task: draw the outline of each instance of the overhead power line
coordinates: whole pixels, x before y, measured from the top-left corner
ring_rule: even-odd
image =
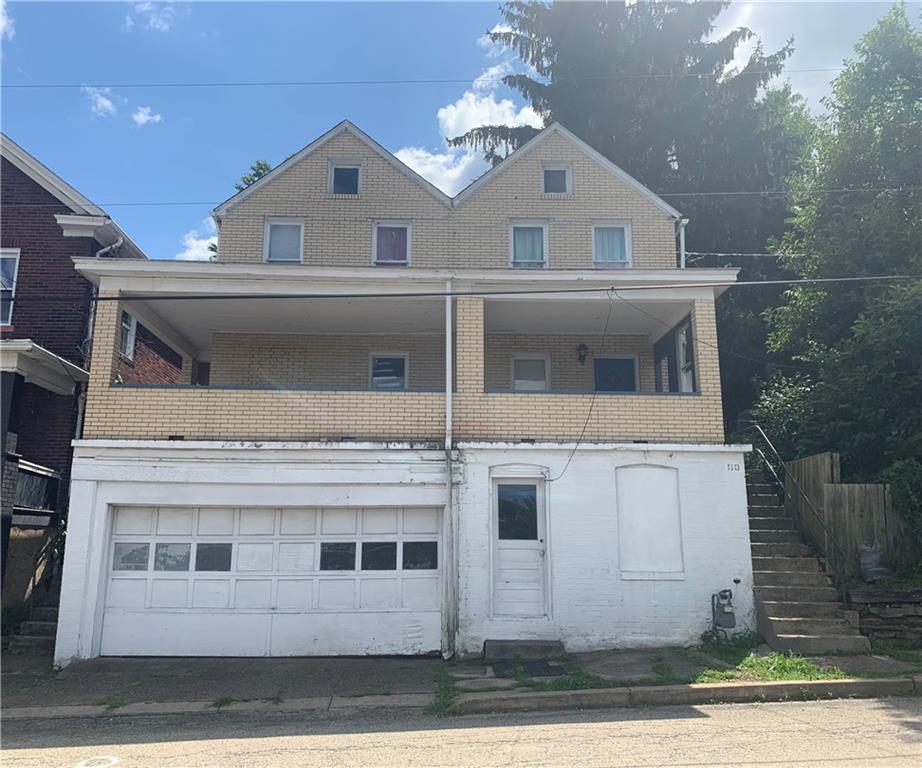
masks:
[[[483,76],[479,74],[461,78],[379,78],[246,81],[98,82],[1,83],[0,88],[9,89],[53,89],[100,88],[139,89],[154,88],[250,88],[273,87],[378,86],[457,85],[469,85]],[[555,76],[552,83],[571,82],[616,81],[627,80],[712,79],[717,80],[742,76],[775,76],[779,74],[837,72],[843,70],[841,66],[831,67],[785,69],[780,73],[769,70],[743,70],[726,73],[700,73],[688,72],[666,73],[611,74],[579,76]],[[496,82],[500,83],[500,78],[495,78]]]
[[[717,191],[653,192],[660,197],[706,197],[729,196],[789,196],[794,193],[789,190],[727,190]],[[115,201],[98,203],[98,207],[155,207],[178,206],[218,206],[225,200],[199,200],[195,201]],[[810,193],[836,194],[895,193],[908,193],[922,190],[922,186],[903,186],[901,187],[847,188],[815,189]],[[5,208],[60,208],[60,203],[4,203]],[[749,254],[729,254],[733,255],[751,255]]]
[[[335,293],[282,293],[276,294],[254,293],[220,294],[143,294],[108,296],[96,296],[93,300],[97,302],[150,301],[296,300],[392,299],[405,298],[489,297],[569,294],[595,294],[612,292],[727,287],[727,288],[778,285],[807,285],[853,283],[907,281],[922,280],[921,275],[886,275],[868,276],[782,279],[747,281],[710,281],[624,286],[611,285],[592,287],[479,290],[471,291],[426,291]],[[56,303],[80,302],[87,301],[85,296],[39,296],[16,297],[15,302]]]

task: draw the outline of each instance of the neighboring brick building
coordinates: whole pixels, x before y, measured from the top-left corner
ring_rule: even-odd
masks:
[[[215,210],[220,243],[217,263],[79,261],[78,269],[100,289],[84,435],[76,448],[57,662],[98,655],[278,655],[479,651],[486,638],[560,639],[572,650],[692,641],[710,625],[712,592],[733,586],[742,628],[754,622],[742,446],[724,446],[714,304],[735,270],[684,269],[681,214],[560,126],[549,127],[453,199],[441,193],[350,123],[342,123]],[[176,379],[158,369],[140,373],[119,351],[126,337],[125,311],[133,312],[175,352]]]
[[[0,254],[2,258],[3,292],[0,314],[0,367],[2,371],[2,419],[4,492],[2,501],[3,571],[5,577],[11,526],[16,525],[16,545],[32,550],[46,538],[48,527],[55,528],[67,507],[72,449],[89,365],[91,300],[94,286],[75,270],[73,260],[91,258],[101,251],[109,257],[144,259],[144,255],[106,214],[4,135],[0,155]],[[5,605],[22,599],[30,573],[17,572],[4,581],[3,597]],[[22,567],[32,564],[27,553],[16,560]]]

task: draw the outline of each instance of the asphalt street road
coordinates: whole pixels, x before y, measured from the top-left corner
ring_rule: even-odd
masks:
[[[356,710],[322,714],[244,713],[218,712],[195,716],[121,717],[35,721],[10,721],[3,724],[3,763],[6,768],[216,768],[233,767],[310,768],[322,766],[376,768],[459,766],[557,766],[645,768],[655,766],[909,766],[922,767],[922,697],[873,700],[663,707],[580,712],[436,718],[414,711]]]

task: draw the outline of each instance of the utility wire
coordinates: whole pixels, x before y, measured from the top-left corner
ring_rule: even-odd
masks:
[[[653,192],[660,197],[706,197],[729,196],[787,196],[793,193],[789,190],[763,190],[741,191],[733,190],[731,191],[665,192]],[[226,201],[214,200],[203,200],[201,201],[138,201],[97,203],[98,207],[157,207],[180,206],[216,206]],[[830,194],[896,193],[908,193],[922,190],[921,186],[905,186],[901,187],[817,189],[810,192]],[[4,203],[4,208],[60,208],[60,203]],[[365,221],[368,217],[352,219]],[[264,218],[258,215],[251,218]]]
[[[872,276],[779,279],[748,281],[710,281],[679,283],[651,284],[632,286],[606,286],[571,288],[550,288],[461,291],[375,292],[345,293],[215,294],[143,294],[108,296],[95,296],[93,302],[153,301],[233,300],[360,299],[433,298],[462,297],[515,296],[566,294],[596,294],[611,291],[636,291],[724,287],[728,288],[775,285],[805,285],[905,281],[922,280],[922,275],[878,275]],[[53,303],[86,302],[86,296],[30,296],[14,299],[18,302]]]
[[[137,89],[154,88],[200,88],[307,87],[340,86],[461,85],[469,85],[483,75],[476,75],[462,78],[409,78],[305,80],[150,82],[98,82],[2,83],[0,88],[11,89],[58,89],[103,88]],[[740,76],[776,76],[780,74],[832,72],[842,71],[843,66],[814,68],[786,69],[780,73],[769,70],[744,70],[727,73],[696,73],[692,72],[629,74],[615,74],[588,76],[555,76],[552,82],[597,82],[627,80],[711,79],[733,79]],[[500,78],[495,78],[496,83],[500,83]]]

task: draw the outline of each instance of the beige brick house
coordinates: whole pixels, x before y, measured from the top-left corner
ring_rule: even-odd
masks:
[[[714,301],[735,277],[735,270],[685,270],[681,214],[559,125],[552,125],[452,199],[431,185],[352,124],[344,121],[214,210],[220,243],[216,262],[78,262],[78,269],[98,286],[93,363],[82,438],[76,445],[57,661],[103,654],[278,655],[357,653],[476,652],[488,638],[554,639],[574,649],[686,641],[707,628],[711,593],[738,579],[739,613],[749,622],[751,584],[741,446],[724,446]],[[180,382],[126,377],[126,348],[138,323],[181,358]]]

